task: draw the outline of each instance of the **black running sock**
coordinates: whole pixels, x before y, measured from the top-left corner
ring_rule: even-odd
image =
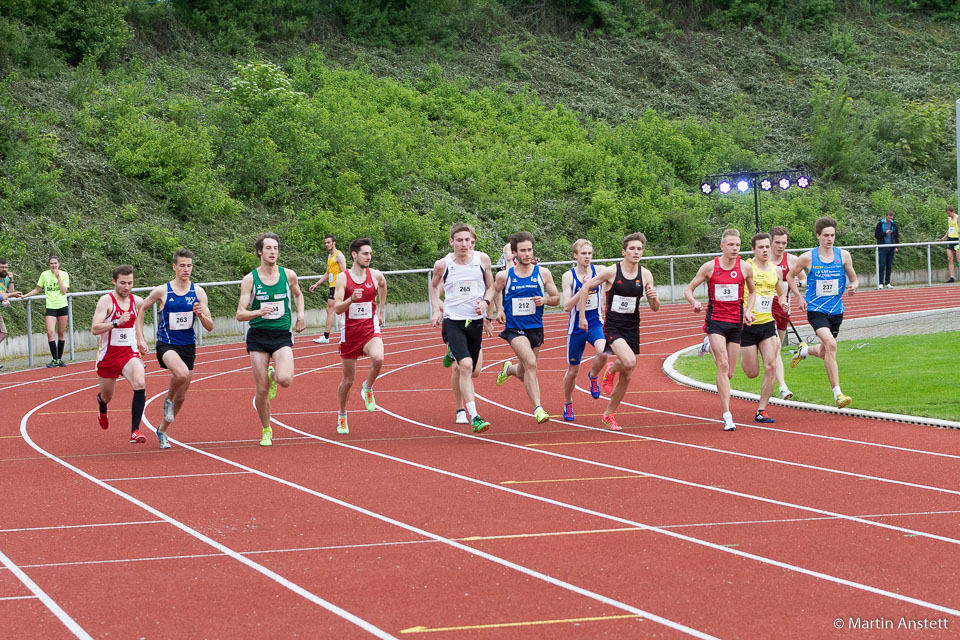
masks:
[[[48,346],[53,360],[57,360],[57,345],[56,341],[48,341]]]
[[[131,432],[139,429],[145,406],[145,390],[143,389],[133,391],[133,398],[131,406],[132,421]]]
[[[329,339],[329,332],[324,332],[324,335],[325,339]]]
[[[58,340],[57,345],[57,359],[61,361],[63,353],[65,342],[64,340]]]
[[[107,404],[102,401],[100,392],[97,394],[97,400],[99,408],[99,412],[103,414],[107,414]]]

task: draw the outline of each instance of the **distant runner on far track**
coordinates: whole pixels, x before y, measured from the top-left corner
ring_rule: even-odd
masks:
[[[340,354],[342,365],[342,377],[338,390],[338,411],[337,434],[348,434],[347,407],[350,391],[355,380],[357,359],[366,355],[370,360],[370,368],[366,379],[361,386],[361,394],[366,410],[373,413],[376,409],[373,386],[381,370],[384,359],[384,348],[380,332],[385,320],[385,306],[387,290],[386,279],[380,271],[369,268],[372,260],[371,241],[367,238],[360,238],[352,241],[349,246],[352,263],[350,268],[338,275],[335,282],[334,313],[346,315],[341,330]]]
[[[106,430],[109,426],[107,407],[113,397],[117,378],[124,377],[130,383],[133,393],[131,408],[131,428],[130,443],[143,443],[147,440],[139,431],[145,405],[145,365],[140,355],[149,351],[142,329],[142,323],[137,323],[138,307],[143,299],[131,293],[134,281],[134,268],[129,265],[120,265],[114,269],[112,278],[115,290],[100,297],[93,316],[92,333],[100,338],[96,366],[100,390],[97,396],[99,425]]]
[[[194,331],[194,320],[198,319],[204,329],[212,332],[214,324],[208,307],[207,296],[201,285],[191,282],[194,253],[186,249],[179,249],[173,255],[173,269],[176,275],[175,279],[154,288],[138,307],[137,325],[142,334],[144,311],[155,303],[160,304],[160,309],[156,345],[156,357],[160,366],[171,371],[168,391],[163,403],[162,419],[156,430],[160,449],[170,448],[167,430],[181,409],[190,384],[196,356],[196,337]]]
[[[842,393],[840,385],[836,342],[845,309],[842,297],[845,290],[854,295],[858,287],[858,281],[849,252],[835,245],[837,221],[829,216],[816,220],[815,231],[819,244],[819,248],[803,253],[787,275],[787,282],[795,296],[800,297],[795,279],[804,270],[808,271],[805,297],[800,298],[800,309],[806,311],[808,321],[820,340],[821,344],[810,346],[801,341],[798,351],[791,361],[791,367],[795,367],[809,355],[823,359],[829,383],[835,398],[836,406],[841,409],[850,406],[852,398]]]

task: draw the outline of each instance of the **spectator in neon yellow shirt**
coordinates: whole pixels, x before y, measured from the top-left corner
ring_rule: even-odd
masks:
[[[70,285],[69,274],[60,269],[60,259],[56,256],[51,256],[48,263],[50,268],[41,274],[34,289],[22,295],[28,298],[42,291],[45,296],[45,324],[49,347],[52,359],[46,367],[66,366],[62,359],[68,316],[68,305],[66,295]],[[54,341],[54,331],[55,327],[58,340]]]

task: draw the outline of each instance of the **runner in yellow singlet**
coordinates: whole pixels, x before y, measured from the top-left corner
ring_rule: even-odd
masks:
[[[336,237],[332,234],[327,234],[324,239],[325,247],[328,251],[327,270],[316,283],[310,286],[308,290],[312,292],[324,282],[328,283],[328,290],[325,331],[323,336],[313,339],[314,344],[329,344],[329,336],[333,327],[335,315],[334,310],[335,283],[337,275],[347,270],[344,254],[336,248]]]

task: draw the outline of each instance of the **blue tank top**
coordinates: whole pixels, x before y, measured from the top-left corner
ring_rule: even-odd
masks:
[[[535,306],[532,297],[544,295],[543,281],[540,274],[539,265],[534,265],[531,275],[524,278],[516,275],[514,266],[510,268],[507,275],[507,282],[503,294],[506,320],[505,327],[509,329],[531,329],[542,328],[543,306]]]
[[[592,329],[596,326],[602,326],[603,322],[600,316],[599,308],[600,306],[600,286],[593,289],[588,297],[585,314],[588,321],[588,329]],[[575,307],[569,312],[568,331],[568,335],[578,334],[584,332],[579,327],[579,310]],[[577,277],[576,268],[571,269],[573,287],[572,292],[573,296],[577,296],[582,288],[583,284]],[[591,264],[591,278],[596,276],[596,271],[595,266]]]
[[[806,285],[805,298],[807,305],[807,310],[832,315],[838,315],[844,313],[844,307],[842,298],[846,285],[846,276],[842,261],[842,252],[839,247],[833,246],[833,261],[827,262],[820,259],[818,248],[811,251],[811,266]]]
[[[195,344],[194,324],[196,318],[192,308],[197,299],[193,282],[185,295],[176,295],[168,281],[165,302],[160,314],[157,341],[171,345],[190,345]]]

